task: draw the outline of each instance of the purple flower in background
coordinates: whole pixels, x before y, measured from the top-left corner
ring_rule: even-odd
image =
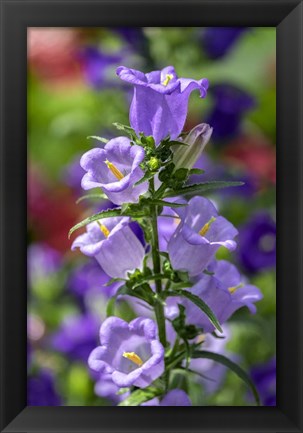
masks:
[[[95,291],[99,291],[102,295],[103,294],[107,297],[113,296],[115,292],[117,287],[116,283],[106,286],[109,280],[108,275],[104,272],[100,266],[93,257],[89,262],[85,263],[74,269],[72,271],[69,277],[67,284],[68,289],[73,293],[82,299],[87,293]]]
[[[28,268],[28,272],[29,284],[32,286],[36,284],[45,279],[50,278],[59,271],[62,264],[62,257],[60,253],[56,250],[43,243],[32,243],[28,248],[27,256]]]
[[[140,405],[143,406],[192,406],[192,404],[189,397],[188,396],[183,390],[179,389],[173,389],[166,394],[160,402],[159,398],[155,398]]]
[[[251,377],[254,382],[256,387],[258,391],[263,405],[266,406],[276,406],[276,359],[274,358],[264,364],[253,367],[251,371]]]
[[[228,140],[234,137],[240,132],[241,122],[244,114],[248,111],[255,107],[255,100],[250,94],[233,85],[226,83],[223,83],[212,86],[210,92],[214,99],[214,105],[210,113],[207,118],[207,123],[209,123],[213,129],[213,133],[212,137],[214,141],[219,141]]]
[[[235,249],[236,243],[233,239],[238,233],[234,226],[224,218],[218,215],[217,211],[213,204],[207,199],[202,197],[196,196],[189,201],[187,207],[181,208],[176,210],[182,221],[168,243],[168,251],[172,265],[174,269],[187,271],[192,277],[202,272],[213,258],[219,247],[223,246],[231,250]]]
[[[137,134],[142,131],[147,136],[151,135],[154,137],[156,144],[168,136],[172,139],[177,138],[182,131],[187,115],[188,101],[190,94],[193,90],[198,89],[202,98],[206,96],[208,85],[208,80],[204,78],[200,80],[196,80],[184,78],[178,78],[176,74],[173,66],[169,66],[159,71],[155,71],[145,74],[137,70],[131,69],[122,66],[117,69],[117,74],[121,79],[134,85],[134,94],[130,109],[130,124]]]
[[[50,370],[43,369],[38,372],[38,374],[29,376],[27,383],[27,406],[60,406],[61,402],[60,398],[55,388],[55,383],[53,375]]]
[[[209,265],[207,270],[214,275],[202,274],[197,283],[191,288],[191,292],[202,299],[213,311],[221,324],[227,321],[233,313],[241,307],[246,306],[253,315],[256,311],[256,307],[254,303],[262,299],[263,295],[258,288],[245,282],[234,265],[224,260],[214,261]],[[186,319],[188,324],[193,324],[203,329],[204,332],[211,332],[215,329],[207,317],[196,305],[186,299],[182,302],[186,309]]]
[[[246,27],[208,27],[201,35],[201,40],[204,50],[209,58],[213,59],[217,59],[222,57],[226,54],[231,50],[238,40],[248,28]]]
[[[248,272],[253,273],[265,269],[269,269],[275,267],[276,261],[276,224],[268,213],[261,213],[254,216],[240,229],[239,236],[239,240],[238,259],[242,267]]]
[[[74,241],[72,245],[72,250],[79,248],[82,253],[90,257],[95,257],[98,262],[106,273],[113,278],[127,278],[127,273],[142,268],[143,260],[145,252],[141,242],[138,239],[128,225],[129,218],[115,217],[111,218],[106,218],[99,221],[88,224],[86,227],[87,232],[78,236]]]
[[[198,125],[191,130],[188,135],[184,137],[183,141],[189,145],[188,147],[182,146],[184,145],[178,146],[174,149],[174,155],[173,159],[175,164],[175,169],[182,168],[186,168],[191,169],[195,164],[198,159],[201,155],[212,134],[213,129],[207,124],[203,123]]]
[[[140,317],[128,323],[121,319],[116,317],[110,317],[104,321],[100,329],[100,338],[101,346],[95,348],[89,357],[88,364],[91,369],[98,372],[111,374],[112,381],[119,387],[125,387],[134,386],[143,388],[149,385],[164,372],[164,349],[158,338],[156,325],[152,320]]]
[[[86,80],[90,86],[97,90],[101,89],[105,87],[110,87],[115,85],[115,81],[112,79],[114,75],[115,66],[121,63],[122,58],[122,54],[111,54],[103,52],[99,49],[93,46],[89,46],[84,48],[80,54],[80,57],[83,63],[84,67],[84,72]]]
[[[135,186],[135,183],[143,177],[143,172],[139,165],[144,161],[145,154],[144,149],[139,146],[130,144],[130,139],[125,137],[118,137],[109,141],[103,149],[99,148],[94,148],[83,155],[80,162],[83,169],[87,171],[82,180],[82,188],[88,190],[93,188],[100,187],[112,202],[118,205],[125,203],[134,203],[138,202],[139,196],[148,190],[148,182]]]
[[[86,363],[89,355],[97,343],[98,330],[100,326],[100,321],[95,315],[87,314],[82,316],[80,315],[67,317],[63,322],[57,332],[52,336],[51,343],[53,349],[64,354],[74,360],[79,360]]]

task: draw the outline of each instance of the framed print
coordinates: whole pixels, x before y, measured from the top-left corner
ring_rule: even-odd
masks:
[[[302,206],[302,1],[154,1],[1,1],[1,377],[1,432],[131,431],[162,432],[176,431],[212,432],[302,432]]]

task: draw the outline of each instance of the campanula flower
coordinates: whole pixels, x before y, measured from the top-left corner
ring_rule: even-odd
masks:
[[[207,270],[214,275],[202,274],[197,283],[190,289],[192,293],[201,298],[211,309],[215,314],[221,324],[225,323],[235,311],[244,306],[248,308],[253,315],[256,311],[256,307],[254,303],[262,299],[263,295],[258,288],[245,282],[234,265],[225,260],[213,261],[209,266]],[[206,315],[191,301],[186,300],[182,303],[186,308],[186,319],[188,324],[193,324],[203,329],[204,332],[210,332],[214,331],[214,327],[211,323]]]
[[[159,398],[155,398],[144,403],[140,405],[142,406],[192,406],[192,404],[189,397],[188,396],[183,390],[179,389],[173,389],[166,394],[160,402]]]
[[[202,34],[201,39],[204,50],[209,58],[214,59],[218,59],[225,56],[234,46],[238,40],[248,28],[246,27],[208,27]]]
[[[138,239],[128,225],[129,218],[114,217],[112,218],[106,218],[99,221],[91,223],[86,226],[86,233],[79,235],[74,241],[72,245],[72,250],[79,248],[82,253],[90,257],[95,257],[105,272],[112,278],[127,278],[127,273],[142,268],[143,260],[145,252],[141,242]]]
[[[144,388],[151,384],[154,380],[161,376],[164,371],[164,349],[158,338],[156,324],[152,320],[141,317],[137,318],[129,323],[117,317],[110,317],[102,323],[100,330],[100,339],[101,345],[92,351],[89,357],[88,364],[91,369],[98,372],[111,374],[112,381],[119,387],[124,387],[135,386],[140,388]]]
[[[276,360],[277,359],[273,358],[266,363],[261,365],[257,365],[252,368],[251,373],[251,377],[255,384],[259,393],[263,406],[276,406]]]
[[[200,80],[196,80],[185,78],[178,78],[173,66],[169,66],[159,71],[155,71],[145,74],[139,71],[121,66],[117,69],[117,74],[121,79],[134,85],[134,94],[130,109],[130,124],[137,134],[142,131],[147,136],[151,135],[154,137],[156,144],[168,136],[172,139],[176,139],[183,129],[187,114],[188,102],[190,94],[193,90],[198,89],[202,98],[206,96],[208,85],[208,80],[204,78]]]
[[[174,269],[187,271],[192,276],[197,275],[205,269],[214,256],[219,247],[223,246],[231,250],[235,249],[236,243],[233,239],[238,233],[234,226],[223,217],[218,215],[217,211],[213,204],[207,199],[202,197],[197,196],[188,201],[188,206],[176,209],[176,213],[180,214],[181,222],[168,243],[168,251],[172,265]]]
[[[258,271],[275,267],[276,261],[276,224],[272,218],[268,213],[263,212],[253,216],[240,230],[239,235],[239,243],[238,258],[241,265],[247,272],[253,273]]]
[[[195,164],[198,159],[201,155],[212,134],[213,129],[207,124],[203,123],[198,125],[191,130],[188,135],[183,138],[184,143],[188,144],[189,146],[182,145],[177,147],[174,151],[174,155],[173,159],[175,164],[175,169],[182,168],[186,168],[191,169]]]
[[[100,187],[112,202],[118,205],[125,203],[133,203],[138,202],[139,196],[147,191],[148,187],[147,181],[135,187],[135,183],[143,177],[143,172],[140,166],[144,159],[145,153],[143,148],[139,146],[130,144],[130,139],[126,137],[118,137],[109,141],[103,149],[99,148],[95,148],[85,153],[80,160],[81,167],[87,172],[83,177],[81,185],[83,189],[88,190],[93,188]]]

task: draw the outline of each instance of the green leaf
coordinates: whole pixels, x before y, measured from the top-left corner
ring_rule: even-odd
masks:
[[[189,175],[200,175],[205,173],[205,170],[197,168],[193,168],[189,170]]]
[[[238,181],[207,181],[209,182],[204,182],[202,183],[189,185],[173,191],[168,191],[164,194],[164,198],[169,197],[173,197],[181,195],[191,194],[195,193],[198,194],[207,191],[207,190],[218,189],[229,187],[233,187],[240,186],[244,185],[244,182]]]
[[[202,350],[200,351],[196,351],[192,354],[192,358],[204,358],[209,359],[222,364],[231,370],[249,386],[253,394],[255,399],[258,406],[260,406],[260,399],[257,391],[255,386],[253,382],[249,376],[242,368],[232,361],[224,356],[219,354],[207,351]]]
[[[162,393],[160,389],[158,388],[146,388],[144,389],[138,389],[133,392],[130,396],[121,402],[120,401],[119,406],[138,406],[146,401],[153,399],[153,398],[161,395]]]
[[[148,200],[149,203],[155,205],[164,206],[174,208],[185,207],[189,204],[185,203],[180,203],[170,202],[162,200],[154,199],[150,199],[152,200]]]
[[[140,185],[140,184],[144,183],[144,182],[149,180],[154,177],[154,173],[148,172],[146,173],[145,173],[143,177],[138,181],[136,182],[134,186]]]
[[[94,193],[90,194],[87,194],[79,198],[76,202],[77,205],[79,203],[86,199],[97,199],[108,200],[108,197],[103,193]]]
[[[206,314],[210,321],[215,327],[216,329],[222,333],[223,333],[223,331],[217,318],[213,312],[207,304],[199,297],[188,291],[184,290],[177,291],[175,290],[173,291],[168,292],[167,296],[182,296],[188,299],[192,302],[198,307]]]
[[[105,218],[117,216],[120,216],[121,212],[121,208],[116,208],[114,209],[110,209],[102,211],[87,218],[83,220],[71,228],[68,235],[68,238],[70,238],[71,234],[78,229],[85,226],[90,223],[94,221]]]
[[[108,139],[98,136],[88,136],[87,139],[94,139],[99,141],[103,143],[108,143],[109,141]]]

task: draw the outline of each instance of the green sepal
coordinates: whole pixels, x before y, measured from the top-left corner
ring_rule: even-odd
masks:
[[[139,389],[135,390],[131,395],[121,402],[120,402],[118,406],[138,406],[145,402],[154,398],[161,395],[162,394],[162,390],[158,388],[150,387],[151,388]]]
[[[200,175],[205,173],[205,170],[197,168],[193,168],[189,170],[189,175]]]
[[[113,124],[117,129],[122,131],[126,133],[137,143],[138,143],[138,138],[136,133],[133,128],[129,127],[131,126],[124,125],[118,122],[114,122]]]
[[[260,406],[260,399],[256,388],[253,382],[247,373],[238,365],[223,355],[207,351],[202,350],[200,351],[194,351],[191,358],[204,358],[212,360],[221,364],[225,366],[231,370],[249,386],[254,396],[257,405]]]
[[[94,139],[106,144],[107,142],[108,144],[109,140],[105,138],[98,136],[92,135],[94,136],[87,136],[87,139]]]
[[[76,204],[80,203],[81,202],[86,199],[95,199],[108,200],[108,197],[103,193],[93,193],[91,194],[87,194],[83,196],[78,199],[77,198]]]

